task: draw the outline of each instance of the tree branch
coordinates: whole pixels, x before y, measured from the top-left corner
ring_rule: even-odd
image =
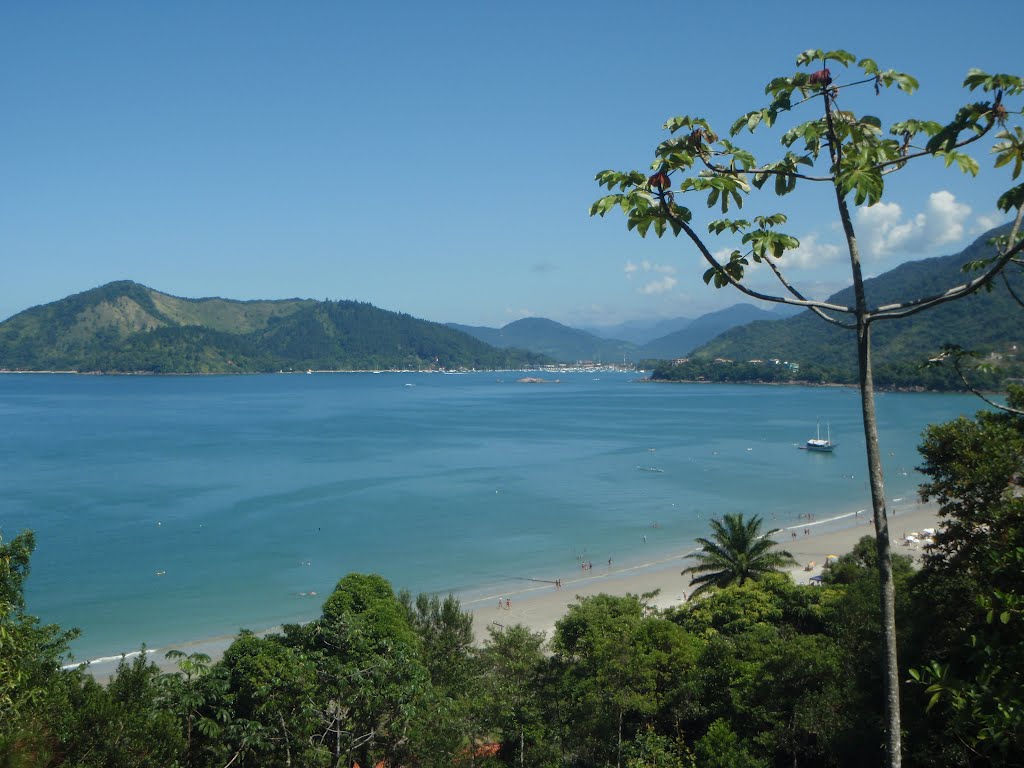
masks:
[[[963,371],[961,367],[959,358],[955,358],[953,362],[954,368],[959,377],[969,391],[990,406],[998,410],[1018,415],[1024,415],[1024,411],[1005,405],[1000,404],[995,402],[973,386]]]
[[[658,196],[664,216],[682,229],[696,246],[705,260],[735,288],[741,292],[754,298],[768,302],[784,304],[811,309],[817,308],[839,312],[848,313],[854,311],[848,307],[811,300],[801,299],[791,299],[786,297],[763,293],[750,288],[728,274],[724,266],[712,255],[696,232],[684,221],[672,213],[671,208],[667,203],[665,191],[659,191]]]
[[[1016,292],[1011,285],[1005,271],[1005,269],[1000,275],[1007,290],[1016,303],[1024,308],[1024,301]]]
[[[808,301],[797,288],[790,283],[776,265],[769,259],[765,259],[765,262],[772,271],[783,286],[799,300],[804,301]],[[815,306],[808,306],[809,309],[825,321],[846,329],[853,330],[857,327],[855,324],[845,323],[827,314],[821,309]]]
[[[1002,254],[984,274],[973,280],[950,289],[942,294],[902,303],[882,306],[868,314],[868,321],[895,319],[909,316],[934,306],[954,300],[970,294],[990,283],[994,278],[1015,256],[1024,251],[1024,240],[1021,240]],[[1014,231],[1018,230],[1024,208],[1018,210]]]
[[[835,177],[829,176],[812,176],[804,174],[787,171],[776,170],[767,168],[759,168],[744,170],[740,170],[722,167],[714,164],[701,157],[701,161],[707,169],[715,173],[723,175],[736,176],[748,174],[760,174],[782,176],[816,182],[833,182]],[[718,153],[717,154],[726,155],[729,153]]]

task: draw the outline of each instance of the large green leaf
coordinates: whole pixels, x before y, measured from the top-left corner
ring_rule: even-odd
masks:
[[[1021,173],[1024,162],[1024,131],[1020,126],[1016,126],[1013,132],[1007,131],[1001,131],[996,137],[1002,140],[991,149],[997,155],[994,167],[998,168],[1013,162],[1014,166],[1012,174],[1012,178],[1016,179]]]
[[[883,177],[880,169],[874,166],[863,167],[858,165],[841,172],[837,178],[837,183],[841,192],[844,196],[853,192],[855,196],[855,204],[859,206],[866,202],[868,206],[874,205],[881,199],[884,187]]]

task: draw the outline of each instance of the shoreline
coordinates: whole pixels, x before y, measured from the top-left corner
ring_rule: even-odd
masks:
[[[523,583],[505,582],[505,590],[483,587],[479,590],[457,593],[462,609],[473,616],[474,642],[479,646],[488,636],[488,627],[521,624],[550,638],[557,622],[579,598],[603,593],[615,596],[638,595],[659,591],[649,604],[661,611],[684,603],[692,590],[688,578],[680,574],[696,547],[692,541],[689,546],[652,553],[651,557],[630,562],[594,565],[594,569],[561,579],[562,589],[555,588],[554,579],[522,578]],[[799,564],[785,570],[798,585],[810,584],[810,577],[819,576],[828,556],[846,554],[862,536],[874,536],[871,514],[867,509],[830,515],[779,527],[776,538],[781,548],[793,555]],[[894,554],[909,555],[918,563],[922,552],[920,545],[909,547],[902,545],[907,533],[939,526],[937,505],[914,502],[890,508],[888,519]],[[121,658],[133,659],[142,652],[138,650],[123,655],[115,655],[67,664],[65,668],[86,667],[86,671],[100,682],[106,682],[114,673]],[[186,653],[206,653],[216,662],[238,635],[233,634],[206,638],[179,644],[175,648]],[[167,649],[156,648],[145,651],[162,671],[177,671],[177,664],[162,655]],[[255,631],[260,636],[281,632],[279,625]],[[511,601],[511,607],[497,607],[499,599]],[[898,504],[904,499],[893,499],[891,503]]]

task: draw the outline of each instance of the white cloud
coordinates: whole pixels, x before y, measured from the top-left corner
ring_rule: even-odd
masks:
[[[810,269],[827,266],[836,261],[843,251],[840,247],[832,243],[825,243],[819,242],[817,234],[811,233],[799,238],[800,247],[794,250],[786,251],[781,260],[774,261],[783,271],[790,269]],[[723,249],[714,253],[715,258],[721,263],[727,263],[732,253],[731,249]],[[764,267],[751,259],[746,271],[751,272],[758,271]]]
[[[820,243],[816,234],[812,233],[799,238],[800,248],[785,253],[781,261],[781,266],[807,269],[824,266],[837,260],[842,252],[839,246],[832,243]]]
[[[924,253],[935,247],[961,239],[965,232],[964,224],[972,211],[968,205],[957,202],[953,194],[947,191],[937,191],[929,196],[925,211],[905,220],[902,208],[896,203],[879,203],[873,206],[857,209],[858,225],[862,234],[861,240],[868,255],[879,258],[895,253]]]
[[[667,275],[660,279],[648,282],[640,290],[640,292],[647,295],[659,294],[669,292],[678,282],[677,278]]]
[[[663,275],[660,278],[648,281],[636,290],[640,293],[646,295],[654,295],[668,293],[678,284],[678,280],[674,276],[678,270],[674,266],[652,262],[648,260],[643,260],[638,263],[628,260],[624,269],[628,279],[632,279],[634,274],[657,275]]]
[[[643,260],[638,264],[631,261],[627,261],[624,271],[629,279],[636,272],[652,273],[650,272],[667,275],[674,275],[677,271],[674,266],[654,263],[647,260]]]
[[[981,234],[998,226],[1006,221],[1005,215],[996,212],[986,215],[979,215],[972,226],[971,231],[973,235]]]

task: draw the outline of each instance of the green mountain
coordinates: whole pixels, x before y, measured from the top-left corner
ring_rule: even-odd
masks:
[[[559,361],[572,363],[585,360],[609,363],[620,363],[624,360],[639,360],[635,345],[626,342],[601,338],[591,333],[569,327],[548,319],[540,318],[524,318],[498,329],[449,323],[448,327],[465,332],[486,343],[499,348],[519,348],[547,356]]]
[[[1012,359],[1022,338],[1021,325],[1024,312],[998,280],[993,288],[903,319],[876,323],[873,327],[873,351],[876,368],[885,375],[910,375],[948,343]],[[834,326],[806,311],[785,320],[761,321],[728,330],[692,353],[697,361],[718,358],[740,361],[778,359],[798,364],[802,370],[824,371],[827,381],[855,381],[856,349],[854,332]],[[961,267],[969,261],[993,255],[988,242],[1001,228],[988,232],[958,254],[905,263],[864,283],[869,302],[877,306],[936,294],[968,279]],[[848,305],[853,303],[852,287],[834,294],[828,301]],[[1016,268],[1006,273],[1016,291],[1024,291],[1024,278]]]
[[[190,299],[167,295],[130,281],[119,281],[17,314],[0,324],[0,370],[57,370],[174,373],[214,373],[270,371],[313,368],[321,370],[499,368],[531,367],[546,361],[538,355],[515,350],[499,350],[445,326],[351,301],[323,302],[305,299],[270,301],[237,301],[218,298]]]

